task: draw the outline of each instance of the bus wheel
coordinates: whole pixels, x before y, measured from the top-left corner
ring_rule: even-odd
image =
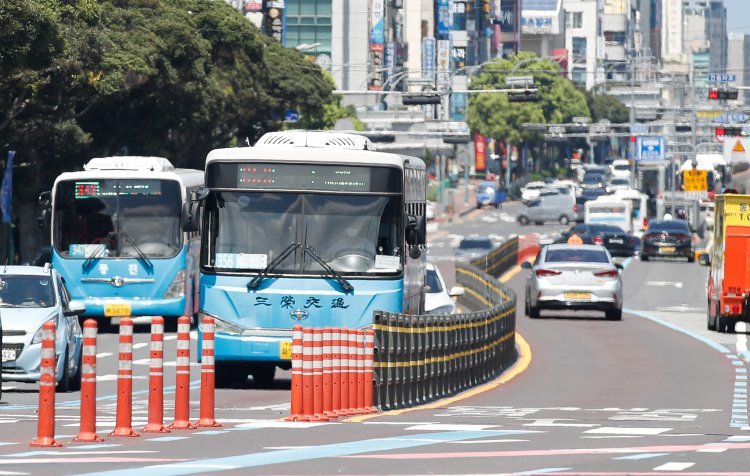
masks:
[[[259,365],[252,367],[250,372],[253,377],[253,381],[256,388],[271,388],[274,382],[276,366],[274,365]]]

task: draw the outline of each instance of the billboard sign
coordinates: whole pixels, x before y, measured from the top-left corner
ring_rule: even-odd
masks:
[[[422,39],[422,78],[433,78],[437,67],[436,60],[436,38],[428,37]]]
[[[436,36],[440,39],[449,39],[450,33],[452,29],[452,0],[436,0]]]
[[[727,163],[749,162],[750,158],[747,151],[750,151],[750,138],[744,137],[737,137],[733,138],[727,138],[724,142],[724,158]]]
[[[382,45],[384,42],[384,0],[372,0],[371,20],[370,43],[373,44],[378,44]]]
[[[637,155],[636,160],[641,161],[663,161],[665,158],[665,144],[664,137],[658,136],[639,136],[637,139],[636,149]]]

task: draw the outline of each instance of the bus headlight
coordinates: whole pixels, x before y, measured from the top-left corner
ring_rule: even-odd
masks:
[[[209,316],[213,317],[215,326],[215,333],[219,333],[219,332],[232,335],[241,335],[244,330],[244,327],[234,324],[230,323],[215,316],[199,311],[199,326],[202,332],[203,328],[203,319],[205,316]]]
[[[173,280],[170,284],[166,292],[163,297],[166,299],[184,297],[185,295],[185,278],[186,274],[185,270],[180,270],[175,276]]]

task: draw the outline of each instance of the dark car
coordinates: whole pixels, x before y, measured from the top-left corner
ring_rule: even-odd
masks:
[[[584,198],[587,200],[594,200],[600,196],[607,194],[604,188],[583,188],[580,197]]]
[[[456,258],[470,260],[487,254],[494,249],[494,244],[490,238],[486,236],[473,235],[473,236],[463,238],[459,244],[458,248],[455,250]]]
[[[669,220],[651,220],[642,238],[641,257],[641,261],[647,261],[652,258],[657,257],[686,257],[689,263],[694,261],[694,252],[692,240],[692,234],[686,221],[678,219],[673,219]]]
[[[585,216],[585,204],[589,199],[584,196],[577,196],[576,199],[576,203],[574,207],[574,211],[576,212],[576,221],[579,223],[583,223]]]
[[[638,239],[635,237],[626,233],[618,227],[610,225],[600,224],[590,224],[580,223],[561,233],[561,237],[555,241],[558,243],[565,243],[573,233],[577,234],[582,240],[584,244],[596,244],[604,246],[612,256],[623,257],[633,256],[638,248]]]
[[[581,181],[580,185],[582,189],[600,189],[604,190],[607,182],[606,174],[600,171],[596,170],[588,170]]]

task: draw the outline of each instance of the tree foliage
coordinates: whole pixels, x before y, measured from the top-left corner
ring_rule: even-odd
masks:
[[[507,143],[516,145],[524,141],[537,141],[541,139],[540,133],[523,130],[522,123],[540,123],[551,124],[568,122],[576,116],[591,117],[584,95],[576,89],[573,83],[560,75],[560,66],[552,61],[537,57],[531,52],[522,52],[506,59],[498,59],[484,66],[479,74],[471,79],[470,89],[506,89],[505,80],[507,76],[533,76],[540,98],[538,102],[509,102],[505,93],[479,93],[470,97],[467,118],[468,126],[486,136],[504,140]]]
[[[596,95],[586,92],[587,100],[588,105],[593,117],[593,121],[597,122],[603,119],[607,119],[612,123],[625,123],[629,122],[629,108],[621,101],[616,97],[609,95]]]
[[[0,3],[0,18],[4,31],[0,38],[0,152],[16,149],[16,180],[28,186],[16,188],[27,200],[49,185],[60,172],[79,168],[88,158],[122,153],[166,156],[178,166],[202,168],[207,151],[246,140],[253,142],[264,132],[281,128],[286,110],[293,109],[302,113],[301,127],[326,128],[338,117],[352,113],[341,107],[332,78],[294,49],[284,48],[271,38],[260,35],[256,28],[226,2],[197,0],[79,0],[75,2],[38,0],[5,0]]]

